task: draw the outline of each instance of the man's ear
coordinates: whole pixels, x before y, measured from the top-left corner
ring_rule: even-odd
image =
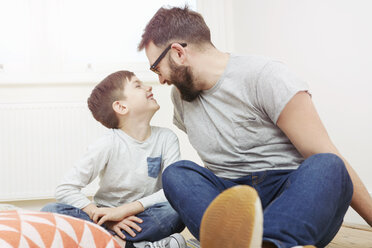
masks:
[[[185,48],[183,47],[178,43],[172,43],[171,48],[171,55],[173,55],[172,58],[176,63],[181,65],[185,65],[187,57],[186,58],[186,54],[187,56]]]
[[[120,101],[114,101],[112,105],[113,110],[118,114],[121,115],[125,115],[128,111],[128,107]]]

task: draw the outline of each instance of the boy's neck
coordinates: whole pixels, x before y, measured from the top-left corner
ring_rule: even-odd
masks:
[[[150,137],[151,133],[151,127],[148,122],[146,123],[126,123],[126,125],[121,126],[120,129],[126,133],[128,135],[134,139],[141,142],[145,141],[146,139]]]

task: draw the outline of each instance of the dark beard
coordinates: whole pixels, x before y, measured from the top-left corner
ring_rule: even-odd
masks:
[[[194,100],[198,97],[201,92],[201,90],[199,90],[195,89],[195,84],[194,86],[192,74],[190,70],[190,67],[186,66],[177,66],[175,62],[173,61],[171,57],[169,57],[169,63],[171,71],[170,82],[177,87],[180,92],[181,96],[182,99],[186,101],[190,102]]]

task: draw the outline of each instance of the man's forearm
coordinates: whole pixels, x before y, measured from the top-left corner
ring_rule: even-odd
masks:
[[[342,157],[341,157],[343,160],[345,164],[350,176],[353,183],[354,191],[351,204],[352,208],[372,227],[372,199],[368,192],[367,188],[365,186],[355,171],[347,161]]]

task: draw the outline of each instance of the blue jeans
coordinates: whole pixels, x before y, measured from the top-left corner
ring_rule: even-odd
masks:
[[[248,185],[256,189],[261,199],[264,216],[264,227],[263,240],[274,244],[278,247],[291,247],[297,245],[315,245],[319,247],[324,247],[333,239],[340,227],[351,200],[353,192],[353,185],[343,162],[340,158],[333,154],[318,154],[310,157],[303,162],[297,170],[273,170],[251,173],[245,177],[233,180],[228,180],[217,177],[209,170],[189,161],[180,161],[173,164],[166,169],[163,174],[163,186],[165,194],[173,208],[179,213],[181,218],[193,235],[199,239],[199,230],[203,213],[215,197],[228,188],[238,185]]]
[[[135,215],[143,220],[143,222],[138,224],[143,231],[139,232],[133,230],[136,234],[135,238],[129,235],[126,231],[122,231],[125,236],[127,241],[135,242],[146,241],[157,241],[166,237],[174,233],[180,232],[184,229],[184,225],[176,211],[172,208],[168,202],[162,202],[154,205],[148,208],[143,212]],[[88,221],[93,222],[90,218],[87,213],[80,209],[72,206],[60,203],[50,203],[44,207],[41,211],[57,213],[67,215]],[[107,229],[111,234],[115,235],[116,233],[110,230],[103,224],[102,226]]]

